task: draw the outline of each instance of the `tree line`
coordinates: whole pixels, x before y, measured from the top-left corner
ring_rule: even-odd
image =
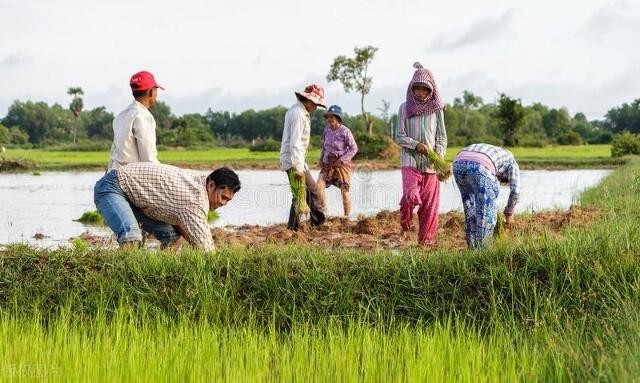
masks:
[[[625,132],[640,133],[640,99],[611,109],[602,120],[589,121],[583,113],[577,113],[571,116],[565,108],[551,108],[540,103],[524,106],[520,100],[501,94],[496,101],[487,103],[473,93],[466,91],[445,108],[445,119],[450,145],[457,146],[478,142],[484,142],[510,146],[532,146],[609,143],[615,135]],[[7,146],[46,148],[68,146],[86,147],[107,146],[113,137],[112,126],[113,114],[104,107],[99,107],[89,110],[80,110],[77,92],[69,108],[57,104],[49,105],[45,102],[15,101],[9,108],[6,116],[0,120],[0,143]],[[251,109],[238,113],[208,110],[203,114],[193,113],[176,116],[167,104],[160,101],[150,110],[156,119],[158,145],[168,147],[209,147],[216,145],[237,147],[248,146],[258,141],[270,139],[280,141],[286,108],[281,106],[258,111]],[[368,115],[366,121],[362,115],[345,115],[344,123],[357,135],[389,135],[398,115],[390,112],[388,102],[384,101],[378,115]],[[319,137],[324,127],[324,111],[318,110],[312,114],[312,136]]]

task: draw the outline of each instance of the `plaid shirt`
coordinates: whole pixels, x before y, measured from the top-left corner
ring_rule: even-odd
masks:
[[[212,252],[215,248],[207,218],[209,207],[209,201],[206,189],[206,177],[193,171],[178,168],[170,165],[143,162],[130,164],[116,170],[120,186],[132,204],[139,208],[148,216],[159,221],[174,225],[182,225],[188,235],[187,239],[192,246]]]
[[[462,149],[462,151],[476,152],[484,154],[490,158],[495,165],[496,173],[496,178],[509,181],[510,187],[510,193],[507,205],[505,209],[505,214],[512,214],[518,201],[520,190],[520,178],[519,167],[512,153],[506,149],[492,145],[486,144],[472,144]]]
[[[394,128],[393,135],[395,142],[401,146],[401,166],[414,168],[423,173],[435,173],[433,166],[427,156],[418,154],[415,148],[419,142],[424,144],[433,150],[443,158],[445,154],[447,145],[447,137],[444,120],[444,114],[441,110],[435,113],[418,115],[407,119],[405,103],[403,102],[399,108],[397,122]]]

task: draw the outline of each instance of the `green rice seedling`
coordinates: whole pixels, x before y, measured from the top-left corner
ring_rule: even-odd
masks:
[[[86,252],[88,249],[88,243],[84,240],[80,238],[76,238],[71,241],[72,247],[76,250],[82,252]]]
[[[432,149],[427,147],[427,153],[425,154],[420,153],[415,149],[415,155],[425,156],[430,161],[434,168],[439,181],[446,181],[452,174],[452,162],[448,161],[443,158],[436,152]]]
[[[297,176],[294,169],[289,169],[287,172],[289,180],[292,193],[294,197],[295,203],[295,209],[298,214],[308,214],[310,210],[306,200],[306,184],[304,179]]]
[[[90,211],[84,212],[80,218],[74,221],[80,222],[84,224],[103,226],[105,225],[104,220],[100,213],[96,210],[92,211]]]
[[[452,172],[452,163],[442,158],[432,149],[428,148],[426,155],[434,166],[435,171],[436,169],[437,176],[440,181],[445,181],[451,176]]]
[[[505,237],[507,233],[506,226],[506,220],[505,216],[503,212],[498,212],[497,215],[497,219],[493,234],[494,239],[501,239]]]
[[[555,367],[557,363],[547,354],[537,350],[534,342],[518,334],[497,330],[495,335],[483,336],[466,324],[453,321],[415,328],[397,326],[386,328],[350,322],[345,326],[330,323],[322,326],[296,326],[287,334],[279,333],[272,328],[260,328],[250,325],[236,326],[221,326],[203,321],[180,320],[174,323],[164,318],[130,313],[126,310],[118,310],[112,319],[76,320],[67,313],[54,322],[42,323],[36,318],[19,320],[0,315],[0,353],[3,357],[4,379],[50,381],[133,382],[137,381],[322,382],[436,381],[449,382],[506,381],[512,382],[540,380],[545,370]]]
[[[208,212],[208,216],[207,218],[209,223],[212,223],[219,219],[219,213],[216,211],[210,211]]]

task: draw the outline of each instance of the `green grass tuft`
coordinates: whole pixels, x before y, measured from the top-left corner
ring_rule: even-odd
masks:
[[[84,224],[93,225],[104,226],[105,224],[104,220],[100,213],[96,210],[92,211],[84,212],[80,218],[75,220]]]

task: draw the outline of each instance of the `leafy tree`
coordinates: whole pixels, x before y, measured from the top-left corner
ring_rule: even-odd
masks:
[[[547,136],[542,124],[542,120],[543,112],[534,107],[524,107],[524,119],[522,128],[519,135],[519,145],[527,147],[545,147],[548,143]]]
[[[9,136],[10,140],[9,140],[11,144],[22,145],[29,143],[29,135],[25,132],[15,127],[9,129]]]
[[[105,107],[101,106],[102,107],[95,108],[89,111],[82,112],[81,117],[81,121],[88,137],[95,139],[113,140],[113,131],[112,124],[114,117],[112,113],[106,111]]]
[[[287,109],[281,106],[260,111],[250,109],[232,117],[229,123],[230,132],[234,135],[242,137],[245,140],[272,138],[278,140],[281,138],[284,123],[284,119]]]
[[[72,114],[67,110],[56,104],[50,107],[47,103],[41,102],[33,102],[29,101],[25,102],[15,101],[9,108],[7,115],[2,121],[2,124],[9,127],[16,127],[27,133],[31,143],[42,146],[48,143],[64,141],[69,139],[68,127],[71,125]]]
[[[640,133],[640,97],[629,104],[625,103],[621,106],[608,111],[605,117],[604,127],[613,133],[621,133],[625,131],[633,133]]]
[[[392,116],[390,112],[390,108],[391,106],[390,102],[385,99],[381,99],[382,106],[377,109],[380,111],[380,117],[386,124],[388,128],[389,133],[391,133],[393,125],[391,120]]]
[[[516,146],[518,143],[518,133],[524,122],[524,111],[520,99],[513,99],[502,93],[500,96],[498,103],[498,110],[496,116],[499,122],[500,129],[502,133],[503,146]]]
[[[83,107],[83,100],[81,96],[83,95],[83,91],[81,87],[71,87],[67,89],[67,94],[72,96],[73,98],[70,104],[69,108],[74,115],[73,134],[73,143],[76,144],[77,132],[77,121],[82,111]]]
[[[6,144],[10,143],[10,132],[9,128],[5,127],[4,125],[0,124],[0,144]]]
[[[465,90],[463,93],[462,99],[458,98],[454,98],[454,107],[460,107],[463,112],[464,118],[462,122],[462,129],[466,132],[469,117],[469,113],[476,110],[483,105],[483,101],[481,97],[475,95],[469,91]]]
[[[229,137],[231,134],[229,130],[232,116],[229,112],[225,111],[213,112],[211,108],[209,108],[204,116],[205,121],[207,124],[212,135],[219,137]]]
[[[175,117],[172,113],[170,107],[165,103],[161,101],[157,101],[153,107],[149,109],[149,110],[154,117],[158,130],[167,130],[171,129]]]
[[[0,144],[12,144],[23,145],[28,143],[28,138],[29,138],[27,133],[15,127],[11,128],[8,128],[0,124]]]
[[[547,113],[543,115],[542,122],[544,128],[548,137],[553,140],[557,141],[559,137],[567,135],[571,130],[571,119],[566,109],[562,108],[558,109],[550,109]]]
[[[213,138],[209,131],[208,126],[203,116],[197,113],[195,114],[186,114],[180,117],[173,119],[172,125],[169,129],[165,129],[158,131],[158,140],[159,144],[170,146],[196,147],[205,146],[212,144]]]
[[[371,46],[367,46],[362,48],[354,47],[355,57],[347,57],[342,55],[335,58],[327,76],[328,82],[339,81],[343,86],[345,92],[350,93],[353,89],[360,94],[360,101],[362,114],[369,134],[372,134],[372,122],[365,110],[364,105],[364,98],[370,91],[372,83],[372,77],[368,76],[368,66],[372,61],[378,48]]]

